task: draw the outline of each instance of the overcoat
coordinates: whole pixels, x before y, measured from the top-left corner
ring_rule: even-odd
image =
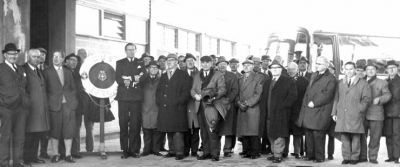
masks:
[[[346,78],[342,79],[338,84],[337,90],[336,90],[332,114],[337,116],[336,126],[335,128],[335,132],[356,133],[361,134],[365,133],[364,124],[365,117],[365,113],[371,101],[371,91],[370,87],[366,81],[356,76],[352,82],[350,86],[348,86],[348,82]]]
[[[157,119],[159,110],[157,105],[156,104],[156,93],[159,82],[159,78],[160,79],[158,75],[153,78],[149,77],[151,76],[147,74],[143,77],[142,85],[143,91],[144,98],[143,96],[142,111],[142,127],[146,129],[156,129],[157,127]]]
[[[192,96],[188,102],[188,120],[189,128],[191,129],[195,128],[199,128],[199,122],[197,114],[195,111],[195,100]],[[190,82],[192,86],[193,84],[193,80],[197,73],[199,73],[199,70],[195,67],[193,71],[189,74],[189,72],[187,68],[187,72],[190,77],[191,81]]]
[[[220,131],[220,136],[225,135],[234,135],[235,133],[236,127],[237,111],[235,107],[234,106],[235,100],[238,94],[239,90],[239,86],[238,79],[234,73],[227,71],[224,74],[226,89],[226,95],[222,98],[222,102],[224,105],[227,111],[227,116],[226,114],[225,119],[222,123]]]
[[[308,85],[309,81],[305,77],[299,76],[296,75],[293,79],[295,80],[297,91],[297,95],[298,95],[296,100],[292,106],[290,111],[289,118],[289,130],[290,134],[297,135],[303,135],[303,129],[300,127],[296,125],[296,122],[299,117],[300,112],[304,95]]]
[[[375,76],[371,78],[371,79],[367,81],[371,88],[371,90],[372,100],[376,98],[379,98],[379,103],[376,105],[371,103],[366,112],[366,120],[383,121],[384,119],[384,107],[383,107],[391,98],[391,94],[388,86],[388,82],[384,80],[380,79]]]
[[[157,88],[156,95],[156,101],[159,111],[157,121],[157,129],[162,132],[184,132],[188,130],[187,105],[187,103],[190,98],[190,90],[191,86],[190,82],[190,78],[186,72],[176,69],[171,78],[169,80],[167,73],[162,74]]]
[[[388,83],[388,86],[392,96],[390,101],[389,102],[385,104],[384,109],[385,113],[385,117],[383,131],[383,135],[386,136],[391,136],[393,133],[393,131],[399,131],[399,129],[397,129],[393,128],[393,119],[400,119],[400,78],[397,74],[393,79],[387,79]]]

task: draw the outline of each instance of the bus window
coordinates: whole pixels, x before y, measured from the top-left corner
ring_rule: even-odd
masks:
[[[400,54],[398,47],[400,44],[400,39],[396,38],[375,37],[359,36],[349,36],[351,35],[346,36],[342,35],[344,36],[339,36],[339,50],[340,54],[341,66],[345,63],[349,61],[357,62],[355,61],[360,60],[366,62],[375,64],[378,68],[377,70],[378,74],[385,74],[385,65],[388,60],[396,60],[396,56]]]
[[[333,47],[332,42],[333,44],[331,37],[327,36],[319,35],[314,35],[314,42],[311,46],[310,50],[311,64],[312,69],[311,69],[313,72],[316,71],[315,66],[315,62],[316,58],[320,56],[324,56],[331,62],[333,62],[334,57],[333,56]]]

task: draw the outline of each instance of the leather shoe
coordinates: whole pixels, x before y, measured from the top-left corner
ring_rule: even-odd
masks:
[[[142,157],[150,155],[150,152],[143,152],[139,155],[142,156],[144,156]]]
[[[50,159],[51,158],[47,153],[45,154],[40,154],[40,156],[38,157],[45,159]]]
[[[394,158],[390,158],[384,161],[387,162],[392,162],[396,160]]]
[[[280,158],[277,157],[273,159],[275,160],[271,161],[274,163],[281,163],[282,162],[282,158],[278,157]]]
[[[163,156],[164,158],[168,158],[175,157],[175,154],[169,153]]]
[[[66,156],[65,154],[61,154],[60,156],[60,160],[65,160]]]
[[[72,156],[70,155],[71,156],[66,156],[65,161],[69,163],[75,163],[75,162]]]
[[[197,160],[202,160],[211,159],[212,158],[210,154],[207,154],[197,157]]]
[[[350,164],[355,165],[358,163],[358,160],[352,160],[351,159]]]
[[[196,157],[199,155],[195,152],[193,152],[192,151],[191,156]]]
[[[398,159],[394,161],[394,163],[399,164],[399,160]]]
[[[269,157],[266,159],[272,161],[276,158],[274,156],[270,156],[272,157]]]
[[[307,161],[312,161],[316,159],[312,157],[313,158],[305,157],[304,160]]]
[[[158,156],[164,156],[159,152],[153,152],[153,155]]]
[[[14,162],[13,167],[30,167],[33,166],[29,163],[30,164],[25,164],[21,162],[17,163],[15,163]]]
[[[232,154],[228,152],[224,152],[224,157],[232,157]]]
[[[350,164],[352,162],[349,160],[343,160],[341,164]]]
[[[329,155],[327,159],[329,160],[333,160],[334,159],[332,155]]]
[[[37,159],[39,158],[29,161],[32,163],[37,163],[41,164],[45,163],[45,161],[41,159]]]
[[[364,162],[368,162],[368,160],[366,159],[362,159],[358,161],[359,163]]]
[[[175,160],[180,160],[184,159],[184,155],[176,155]]]
[[[295,159],[300,159],[303,158],[299,155],[295,155]]]
[[[369,162],[373,164],[378,164],[378,161],[376,160],[370,160]]]
[[[169,151],[163,147],[159,150],[163,152]]]
[[[239,152],[239,155],[243,156],[241,155],[246,155],[248,153],[246,152]]]
[[[140,155],[137,153],[133,153],[132,152],[131,157],[136,158],[140,158]]]
[[[126,159],[130,156],[129,152],[125,151],[124,150],[121,157],[122,159]]]
[[[56,155],[52,157],[51,160],[52,163],[56,163],[60,161],[60,155]]]
[[[75,159],[81,159],[82,157],[82,155],[78,154],[72,154],[71,156]]]
[[[212,156],[211,159],[211,161],[219,161],[219,156]]]
[[[318,163],[321,163],[325,161],[322,159],[317,159],[312,162]]]

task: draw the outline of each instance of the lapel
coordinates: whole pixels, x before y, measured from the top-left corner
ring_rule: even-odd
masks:
[[[55,68],[54,67],[53,65],[50,69],[51,74],[56,78],[57,78],[58,84],[59,82],[60,87],[64,87],[62,83],[61,82],[60,77],[59,77],[57,72]],[[64,86],[65,84],[65,74],[64,76]],[[64,69],[62,66],[63,70],[64,70]]]
[[[34,72],[31,68],[28,63],[25,64],[26,68],[25,68],[28,74],[29,72],[30,74],[31,75],[38,79],[39,80],[41,80],[41,78],[39,78],[43,76],[41,76],[39,77],[37,73]],[[37,71],[40,73],[40,70]]]
[[[19,76],[18,75],[18,71],[14,71],[11,67],[4,62],[3,64],[4,64],[9,72],[15,77]]]
[[[281,86],[281,83],[283,79],[282,80],[283,76],[281,75],[276,82],[273,87],[272,90],[273,91]]]
[[[251,85],[249,84],[254,80],[255,74],[254,72],[250,72],[249,76],[248,77],[245,82],[243,82],[245,78],[245,75],[243,75],[242,84],[242,90],[244,90],[249,86],[247,85]]]
[[[346,91],[346,95],[354,86],[355,88],[355,86],[359,81],[360,79],[357,75],[352,82],[350,86],[348,86],[347,78],[344,78],[343,81],[344,81],[343,84],[345,84]]]

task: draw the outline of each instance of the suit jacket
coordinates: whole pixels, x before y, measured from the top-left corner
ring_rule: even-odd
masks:
[[[74,79],[71,71],[64,67],[62,67],[64,75],[64,85],[62,85],[60,79],[54,66],[51,66],[44,71],[44,76],[46,83],[46,87],[49,106],[50,111],[60,111],[62,106],[63,96],[64,96],[66,100],[65,107],[66,107],[71,110],[76,110],[78,103],[76,91],[76,87]]]
[[[283,137],[289,137],[289,116],[291,108],[294,103],[297,99],[297,90],[295,81],[293,79],[286,75],[281,74],[281,75],[274,85],[270,91],[270,87],[272,79],[267,80],[263,86],[264,91],[263,94],[263,103],[267,103],[266,111],[266,120],[270,122],[270,126],[266,126],[267,130],[267,135],[272,138]],[[270,100],[269,97],[269,92],[270,94]],[[270,102],[268,105],[268,101]]]
[[[265,78],[261,75],[251,71],[247,79],[246,80],[244,74],[239,80],[239,95],[236,101],[244,101],[248,106],[247,111],[241,111],[239,108],[237,119],[237,126],[236,132],[237,136],[262,136],[259,131],[260,113],[260,109],[259,104],[261,95],[263,90],[262,86]]]
[[[44,77],[41,71],[42,70],[38,70],[39,75],[34,71],[30,67],[27,62],[23,67],[26,73],[27,82],[26,87],[26,91],[30,98],[31,102],[31,106],[30,106],[26,124],[26,132],[41,132],[48,131],[50,128],[49,122],[48,107],[46,89],[46,85]]]
[[[188,130],[187,105],[187,103],[190,98],[190,90],[191,86],[190,82],[190,78],[186,72],[176,69],[176,70],[170,79],[168,79],[167,73],[162,74],[157,88],[156,97],[156,102],[158,106],[159,110],[157,122],[157,129],[162,132],[184,132]]]
[[[116,63],[116,81],[118,85],[117,94],[115,98],[116,100],[121,101],[142,101],[143,99],[143,93],[142,89],[139,84],[133,84],[133,80],[135,79],[134,75],[142,75],[146,73],[146,69],[145,69],[143,64],[137,59],[136,58],[131,62],[129,62],[128,58],[123,58],[125,59],[118,60]],[[125,85],[122,76],[130,76],[132,80],[132,81],[128,88]]]
[[[193,97],[189,97],[191,98],[188,101],[188,125],[190,129],[196,128],[200,128],[197,114],[195,110],[195,99]],[[190,82],[192,86],[193,84],[193,80],[195,76],[199,73],[199,70],[196,68],[195,67],[193,71],[190,75],[188,70],[186,71],[190,76],[191,80]]]
[[[227,111],[225,118],[226,119],[222,122],[221,129],[219,132],[220,136],[225,135],[233,135],[235,134],[237,113],[236,108],[234,107],[236,98],[239,92],[239,86],[238,79],[234,73],[227,71],[225,73],[224,71],[224,76],[226,88],[226,92],[225,96],[223,96],[221,100],[225,107]]]
[[[326,130],[330,127],[331,121],[331,117],[333,102],[335,94],[337,82],[334,76],[327,69],[322,76],[318,76],[318,73],[313,73],[309,84],[303,99],[301,108],[299,116],[297,122],[297,126],[305,128],[315,130]],[[307,107],[311,100],[314,104],[314,108]]]
[[[388,118],[400,118],[400,78],[397,74],[392,80],[388,79],[388,86],[392,96],[389,102],[385,104],[385,117]]]
[[[17,66],[17,70],[16,72],[12,70],[12,68],[5,63],[1,63],[0,66],[0,106],[6,108],[13,110],[22,107],[26,109],[30,106],[30,100],[25,90],[26,84],[26,74],[24,70],[21,66]]]
[[[366,81],[356,76],[354,80],[350,86],[348,86],[348,82],[346,78],[339,81],[337,90],[335,96],[332,114],[337,116],[335,131],[336,132],[357,133],[361,134],[365,133],[364,127],[365,113],[371,101],[371,89]]]
[[[376,105],[372,103],[371,104],[368,108],[366,114],[366,120],[383,121],[384,119],[384,109],[383,105],[384,105],[391,99],[391,95],[390,90],[389,90],[387,81],[380,79],[375,76],[368,81],[367,81],[371,88],[371,90],[372,100],[376,98],[379,98],[379,103]]]

